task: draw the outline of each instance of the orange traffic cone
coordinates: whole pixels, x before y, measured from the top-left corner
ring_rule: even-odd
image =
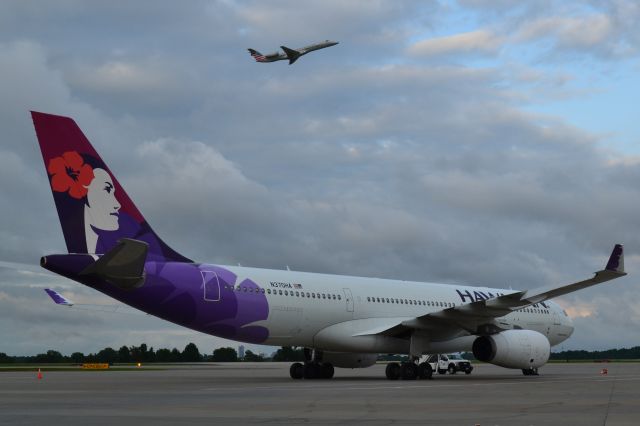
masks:
[[[41,372],[40,368],[38,368],[37,379],[39,379],[39,380],[43,378],[42,372]]]

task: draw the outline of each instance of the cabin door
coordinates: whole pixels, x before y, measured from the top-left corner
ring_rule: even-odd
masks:
[[[221,293],[220,284],[216,272],[212,271],[200,271],[202,276],[203,284],[203,296],[205,301],[214,302],[220,301],[221,297]]]
[[[347,288],[343,288],[344,296],[345,294],[346,308],[347,312],[353,312],[354,310],[354,303],[352,294],[351,290]]]

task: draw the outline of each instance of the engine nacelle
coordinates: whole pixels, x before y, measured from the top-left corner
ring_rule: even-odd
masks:
[[[547,338],[542,334],[538,332],[530,330],[508,330],[492,335],[478,337],[473,344],[473,354],[478,360],[507,368],[527,369],[540,367],[548,361],[550,354],[550,344]]]
[[[331,363],[334,367],[345,368],[364,368],[369,367],[375,364],[377,360],[377,354],[344,353],[338,352],[323,352],[322,362]]]

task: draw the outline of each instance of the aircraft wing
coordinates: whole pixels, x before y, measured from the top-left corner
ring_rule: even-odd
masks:
[[[281,46],[281,48],[285,53],[286,54],[288,59],[289,59],[289,65],[293,64],[302,54],[300,51],[286,47],[287,46]]]
[[[530,305],[543,302],[549,299],[608,281],[625,276],[623,245],[617,244],[614,248],[605,269],[596,272],[593,278],[565,285],[545,287],[526,291],[519,291],[485,300],[477,301],[445,309],[391,324],[387,328],[381,327],[372,334],[395,335],[405,333],[410,329],[436,330],[443,327],[460,328],[474,334],[481,332],[497,332],[500,324],[495,324],[493,320]]]

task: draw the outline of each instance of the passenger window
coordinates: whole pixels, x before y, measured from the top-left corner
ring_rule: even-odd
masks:
[[[303,292],[300,293],[302,298],[306,297],[305,296],[305,293]]]
[[[283,294],[282,290],[279,290],[279,295],[282,295]]]
[[[335,300],[336,300],[336,295],[334,295],[336,294],[332,295],[332,299]]]
[[[288,295],[288,291],[286,290],[284,290],[284,295],[287,296]]]
[[[266,293],[265,292],[265,289],[263,288],[260,289],[262,294]]]
[[[270,294],[271,294],[271,289],[267,289],[267,293]]]
[[[322,299],[326,299],[326,295],[324,294],[322,294]]]
[[[312,298],[314,298],[314,300],[316,296],[315,293],[310,293],[312,294]]]
[[[386,303],[390,303],[388,297],[386,300]]]
[[[320,299],[321,297],[321,295],[320,294],[316,294],[317,298]]]
[[[338,296],[338,300],[341,300],[341,296],[339,294]]]
[[[370,297],[367,297],[367,302],[370,302]]]
[[[299,297],[299,292],[296,291],[295,293],[296,297]]]
[[[307,298],[310,298],[311,297],[309,292],[307,292],[306,295]]]

